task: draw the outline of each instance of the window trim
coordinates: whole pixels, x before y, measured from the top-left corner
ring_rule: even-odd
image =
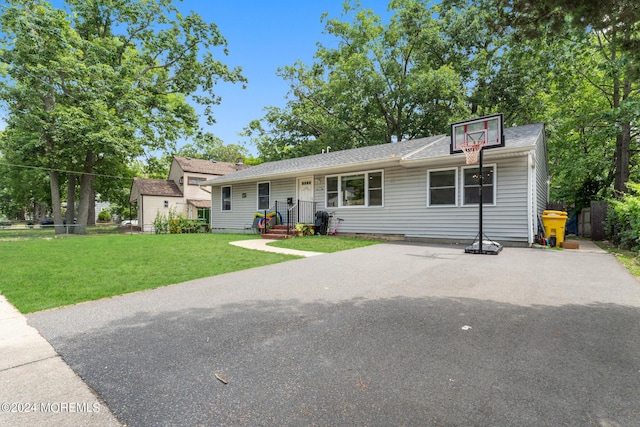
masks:
[[[326,209],[335,208],[353,209],[372,208],[384,208],[385,192],[385,174],[383,169],[374,170],[349,172],[340,174],[326,175],[325,178],[324,204]],[[345,177],[352,177],[359,175],[364,175],[365,190],[364,188],[365,198],[364,204],[360,205],[343,205],[342,178]],[[369,176],[376,173],[381,173],[381,205],[370,205],[370,199]],[[337,178],[337,192],[338,206],[328,206],[328,180],[332,178]]]
[[[226,186],[221,186],[221,196],[220,200],[221,202],[220,211],[223,212],[231,212],[232,210],[233,203],[232,202],[233,199],[232,194],[232,187],[233,186],[230,185]],[[224,209],[224,190],[225,188],[229,188],[229,209]]]
[[[469,169],[477,169],[480,165],[473,165],[469,166],[461,167],[460,179],[461,193],[461,206],[478,206],[480,203],[465,203],[465,171]],[[483,203],[483,206],[496,206],[497,202],[497,163],[490,164],[483,165],[483,172],[487,168],[493,168],[492,187],[493,192],[492,197],[493,203]],[[486,188],[483,182],[483,195]]]
[[[427,170],[427,180],[426,195],[427,207],[440,208],[444,208],[459,207],[459,176],[458,167],[451,167],[449,168],[445,168],[431,169]],[[431,204],[431,172],[442,172],[445,171],[454,171],[454,204]]]
[[[261,211],[268,210],[271,206],[271,181],[262,181],[256,183],[256,203],[257,211]],[[260,185],[263,184],[269,184],[268,204],[267,208],[260,208]]]

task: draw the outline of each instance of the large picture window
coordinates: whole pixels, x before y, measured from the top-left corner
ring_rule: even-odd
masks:
[[[437,170],[429,171],[428,176],[428,206],[456,206],[456,191],[457,169],[448,169],[446,170]]]
[[[383,173],[381,171],[326,177],[326,207],[333,207],[372,206],[383,206]]]
[[[480,198],[478,189],[479,181],[479,167],[472,167],[470,168],[463,168],[462,172],[463,176],[463,192],[464,190],[463,204],[467,205],[472,204],[479,204]],[[495,204],[495,178],[496,180],[495,165],[483,166],[483,191],[482,195],[483,203],[489,205]]]
[[[232,208],[231,202],[232,198],[231,197],[232,194],[231,190],[231,186],[223,186],[221,189],[221,210],[224,211],[231,211],[231,206]]]
[[[257,190],[258,194],[258,198],[257,207],[258,210],[265,210],[270,208],[270,183],[268,182],[257,183],[258,187]]]

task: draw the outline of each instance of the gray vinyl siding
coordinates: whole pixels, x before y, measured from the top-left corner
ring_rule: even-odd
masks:
[[[346,233],[366,233],[385,234],[439,240],[469,241],[474,239],[478,232],[478,205],[462,206],[462,178],[460,165],[458,168],[458,206],[453,207],[427,206],[427,167],[409,168],[396,167],[384,169],[384,207],[353,207],[331,208],[343,221],[340,226],[340,231]],[[522,242],[527,242],[528,234],[527,207],[527,156],[522,156],[490,164],[496,167],[496,206],[485,205],[483,209],[484,221],[484,233],[492,239]],[[324,203],[324,192],[316,191],[316,200],[321,210]]]
[[[535,165],[536,167],[536,190],[537,210],[536,214],[541,216],[547,205],[548,201],[548,162],[546,149],[546,145],[544,142],[545,135],[544,128],[539,137],[536,147]]]
[[[232,184],[232,207],[231,211],[221,211],[221,186],[212,186],[212,228],[216,229],[235,230],[243,230],[251,226],[253,222],[253,217],[257,209],[257,182],[250,183]],[[260,181],[261,182],[270,182],[270,202],[272,205],[275,201],[286,203],[288,197],[293,197],[295,200],[296,190],[296,183],[295,179],[288,179],[284,180]],[[282,215],[286,215],[286,209],[283,209]],[[241,197],[244,192],[246,197]]]
[[[478,232],[478,218],[479,210],[477,205],[462,206],[462,165],[450,166],[458,169],[457,207],[427,206],[427,174],[430,168],[426,167],[407,168],[401,167],[388,168],[384,170],[384,203],[382,207],[342,207],[329,209],[343,220],[339,231],[345,233],[401,235],[405,237],[466,242],[474,240]],[[497,241],[524,242],[528,241],[527,201],[528,177],[527,156],[520,156],[489,163],[486,166],[494,166],[496,177],[495,205],[483,205],[483,231],[488,237]],[[232,211],[220,212],[220,186],[212,186],[213,229],[241,230],[251,226],[256,208],[257,189],[256,182],[232,185]],[[288,197],[296,198],[296,179],[271,180],[271,201],[285,202]],[[325,176],[318,175],[313,177],[316,184],[314,194],[319,210],[324,210],[325,196]],[[246,198],[242,198],[242,193],[246,193]],[[366,172],[366,169],[353,172]],[[433,169],[443,169],[439,166]]]

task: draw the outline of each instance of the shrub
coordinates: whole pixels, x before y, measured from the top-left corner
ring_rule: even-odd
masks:
[[[111,221],[111,215],[108,211],[104,210],[104,211],[99,212],[98,217],[98,221],[101,222],[107,222]]]
[[[168,231],[168,221],[165,215],[161,213],[158,211],[154,220],[153,221],[154,230],[155,234],[166,234]]]
[[[607,218],[607,227],[613,242],[622,248],[627,249],[636,249],[640,248],[640,195],[640,184],[628,182],[627,186],[630,192],[626,194],[619,200],[610,200]]]
[[[177,214],[174,208],[170,208],[167,216],[158,212],[153,223],[156,234],[164,234],[168,233],[172,234],[191,233],[196,233],[206,231],[206,227],[202,227],[198,220],[190,219],[186,218],[182,213]]]
[[[304,236],[309,236],[314,234],[314,229],[313,225],[309,224],[301,223],[297,223],[295,227],[297,232],[301,235]]]

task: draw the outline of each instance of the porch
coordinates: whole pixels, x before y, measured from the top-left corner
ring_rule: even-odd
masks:
[[[256,212],[253,219],[252,228],[258,231],[264,239],[284,239],[296,235],[296,224],[305,224],[314,225],[315,217],[317,210],[317,202],[309,201],[288,199],[286,202],[277,201],[268,209]]]

